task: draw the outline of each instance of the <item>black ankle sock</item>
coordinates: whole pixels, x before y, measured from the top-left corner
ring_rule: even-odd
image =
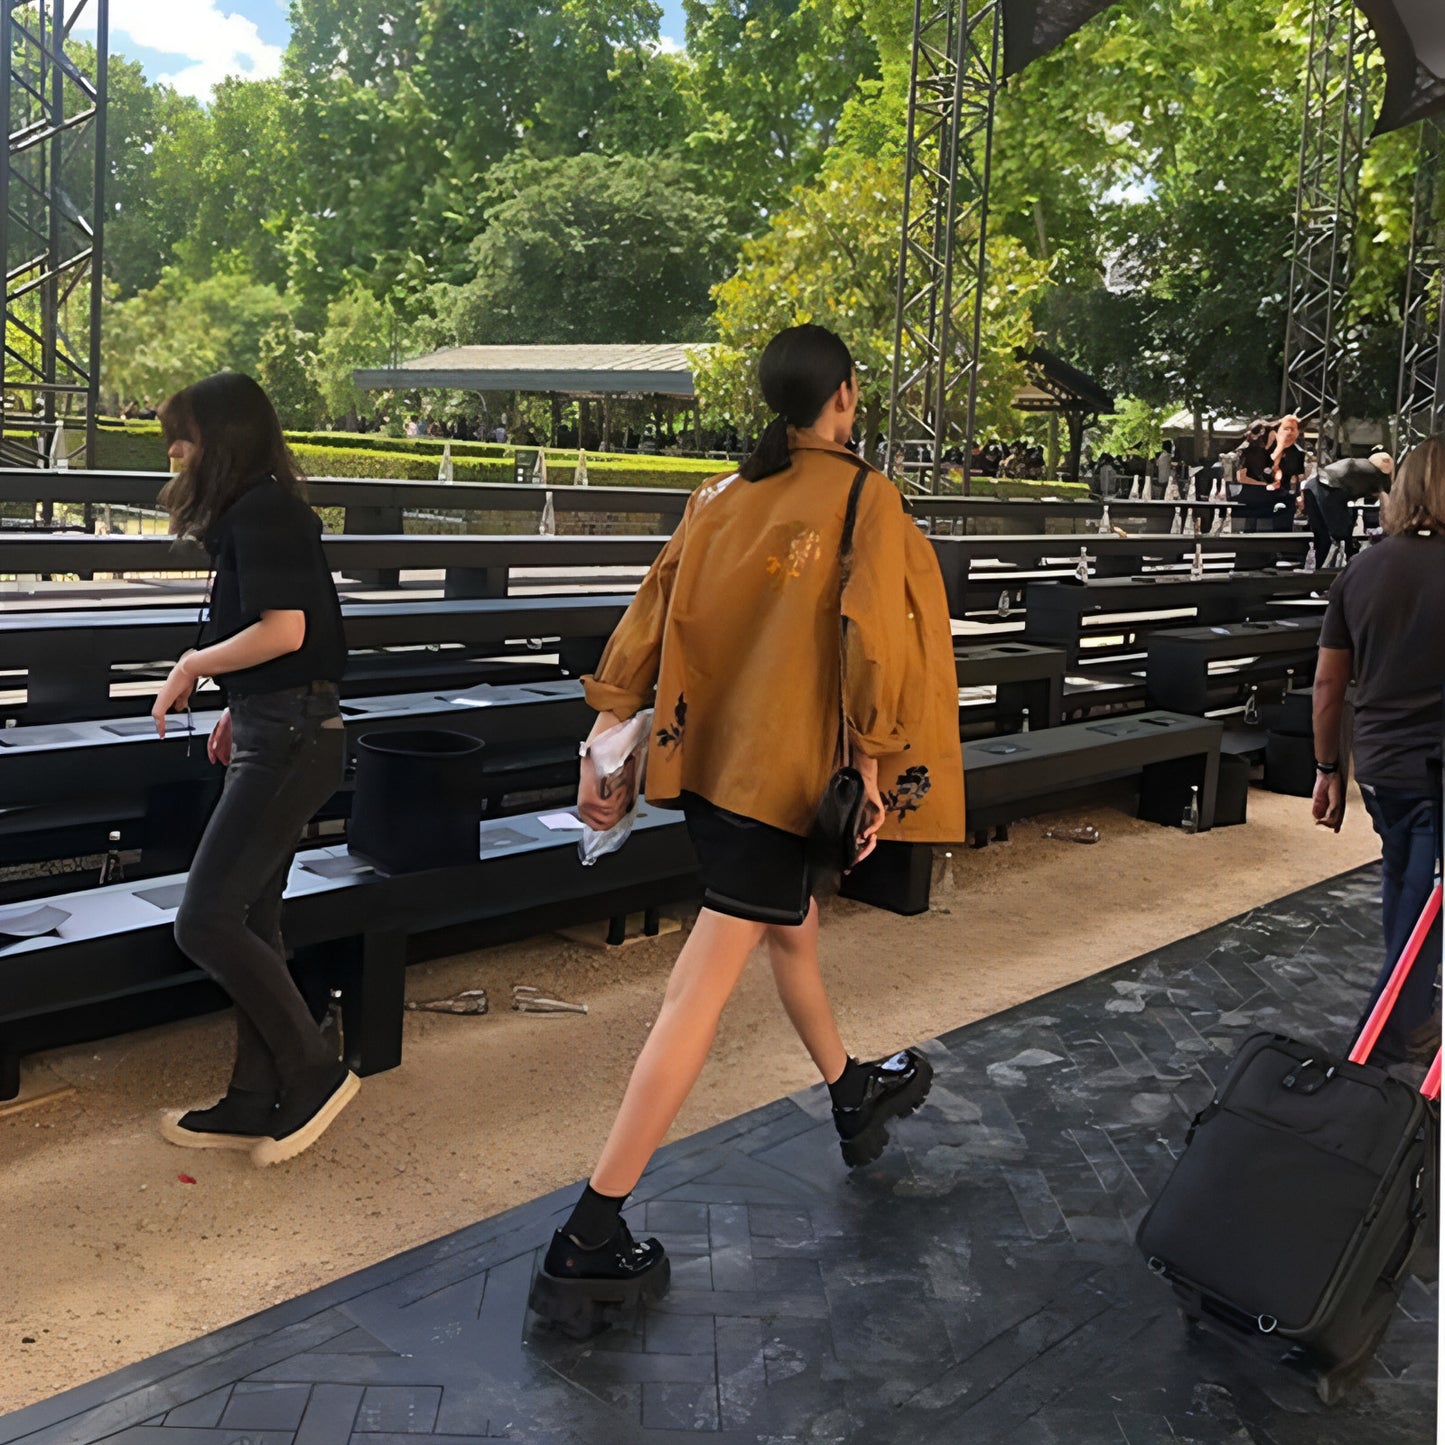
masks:
[[[609,1240],[615,1232],[627,1196],[613,1197],[600,1194],[588,1183],[561,1232],[568,1236],[581,1248],[598,1248]]]
[[[863,1102],[868,1078],[868,1069],[850,1056],[842,1073],[836,1081],[828,1085],[833,1108],[856,1108]]]

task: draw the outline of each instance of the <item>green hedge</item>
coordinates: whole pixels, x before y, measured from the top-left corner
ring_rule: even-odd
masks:
[[[332,433],[286,433],[301,469],[309,475],[410,480],[434,480],[444,445],[439,442]],[[588,453],[589,480],[596,485],[673,487],[688,489],[727,468],[723,461],[662,455]],[[99,434],[97,468],[107,470],[168,470],[168,464],[156,422],[104,423]],[[514,482],[514,448],[455,441],[452,445],[453,475],[457,481]],[[547,449],[549,477],[558,486],[571,482],[578,454],[575,450]]]
[[[1082,482],[1052,481],[975,477],[970,480],[970,496],[995,497],[1007,499],[1037,499],[1045,497],[1073,498],[1088,498],[1089,486]]]

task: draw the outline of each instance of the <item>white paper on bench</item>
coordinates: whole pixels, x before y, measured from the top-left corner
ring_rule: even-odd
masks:
[[[566,813],[550,813],[537,816],[537,821],[545,827],[551,830],[583,830],[586,826],[579,818],[572,814]]]

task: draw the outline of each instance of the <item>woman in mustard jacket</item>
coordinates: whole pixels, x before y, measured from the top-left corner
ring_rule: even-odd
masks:
[[[965,835],[957,685],[948,610],[937,562],[890,481],[848,450],[858,408],[856,374],[846,344],[821,326],[786,329],[770,342],[760,360],[761,393],[777,414],[743,467],[698,489],[585,685],[599,733],[655,705],[647,771],[648,801],[683,810],[704,883],[704,906],[672,973],[658,1018],[636,1064],[615,1123],[584,1195],[553,1241],[532,1291],[536,1312],[581,1335],[603,1322],[605,1307],[662,1294],[670,1273],[661,1243],[633,1240],[620,1211],[701,1071],[725,1004],[755,946],[766,940],[780,1000],[830,1090],[844,1161],[851,1167],[875,1160],[887,1141],[888,1122],[917,1109],[931,1086],[931,1066],[913,1050],[867,1064],[850,1058],[840,1038],[818,965],[818,910],[807,862],[806,836],[836,760],[840,687],[839,608],[845,620],[842,697],[852,764],[863,774],[868,800],[861,857],[882,837],[924,842],[952,841]],[[631,799],[599,797],[592,768],[583,766],[579,808],[588,825],[604,829],[617,821]],[[841,584],[840,550],[849,495],[861,467],[864,471],[846,585]]]

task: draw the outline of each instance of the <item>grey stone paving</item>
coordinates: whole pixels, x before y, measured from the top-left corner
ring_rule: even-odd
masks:
[[[952,1445],[1409,1445],[1434,1439],[1436,1287],[1412,1280],[1366,1385],[1333,1411],[1318,1404],[1307,1380],[1184,1332],[1166,1289],[1150,1275],[1131,1243],[1137,1221],[1239,1041],[1261,1026],[1340,1047],[1376,966],[1378,873],[1366,868],[926,1045],[938,1071],[933,1095],[875,1167],[851,1175],[842,1167],[821,1088],[774,1104],[663,1151],[629,1216],[665,1239],[676,1265],[671,1296],[626,1327],[582,1345],[541,1330],[524,1309],[531,1271],[571,1189],[487,1221],[112,1376],[0,1420],[0,1445],[460,1445],[483,1440],[633,1445],[703,1439],[759,1445],[844,1441]]]

